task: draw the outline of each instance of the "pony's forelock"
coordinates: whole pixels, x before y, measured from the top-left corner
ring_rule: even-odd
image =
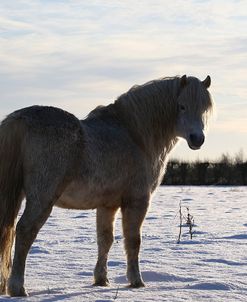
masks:
[[[206,125],[209,118],[213,113],[214,109],[214,105],[212,97],[210,93],[206,88],[203,83],[198,79],[194,77],[188,77],[187,79],[187,83],[182,92],[180,98],[179,96],[180,101],[186,103],[188,108],[193,112],[198,115],[201,115],[203,120]]]

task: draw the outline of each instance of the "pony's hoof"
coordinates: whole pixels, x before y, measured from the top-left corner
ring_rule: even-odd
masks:
[[[145,287],[145,283],[141,280],[139,281],[131,282],[131,284],[127,287],[132,288],[138,288]]]
[[[106,279],[98,279],[100,280],[96,280],[93,285],[94,286],[99,286],[106,287],[110,285],[109,280],[108,279],[104,280]]]
[[[12,297],[24,297],[28,296],[28,294],[24,287],[22,287],[18,289],[16,288],[8,288],[8,294]]]

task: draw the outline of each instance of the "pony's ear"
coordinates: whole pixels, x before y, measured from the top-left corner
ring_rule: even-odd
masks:
[[[208,75],[204,81],[202,81],[203,85],[207,88],[209,88],[211,84],[211,79],[209,75]]]
[[[180,80],[180,87],[183,88],[187,83],[187,76],[185,75],[183,75]]]

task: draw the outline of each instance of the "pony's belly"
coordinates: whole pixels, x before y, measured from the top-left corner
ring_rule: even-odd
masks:
[[[115,190],[107,188],[98,188],[94,185],[91,189],[89,186],[85,186],[85,184],[75,183],[71,183],[64,191],[60,197],[54,205],[62,208],[73,209],[93,209],[101,206],[112,207],[120,207],[121,202],[120,194],[115,191]]]

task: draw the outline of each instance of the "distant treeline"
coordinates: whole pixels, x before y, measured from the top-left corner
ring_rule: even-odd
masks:
[[[213,162],[205,161],[187,162],[176,160],[171,160],[168,162],[167,169],[165,176],[162,182],[163,185],[242,185],[247,185],[247,161],[243,159],[243,153],[241,152],[233,158],[232,158],[227,155],[223,155],[218,161]]]

